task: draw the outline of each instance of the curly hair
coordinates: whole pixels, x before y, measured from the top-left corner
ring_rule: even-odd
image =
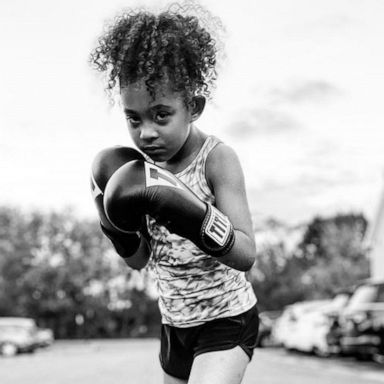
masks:
[[[157,14],[144,10],[126,10],[115,18],[98,41],[98,45],[92,52],[90,56],[90,62],[96,70],[105,73],[107,78],[106,91],[111,96],[114,90],[139,81],[144,81],[149,92],[153,98],[161,87],[162,81],[169,79],[173,92],[178,92],[182,94],[186,103],[190,102],[193,96],[203,96],[209,98],[217,76],[216,68],[218,48],[221,44],[219,37],[214,38],[212,31],[225,31],[219,19],[195,3],[175,4],[169,6],[167,10]]]

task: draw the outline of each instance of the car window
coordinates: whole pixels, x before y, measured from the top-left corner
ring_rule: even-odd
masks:
[[[378,288],[377,301],[380,302],[384,302],[384,285],[381,285],[377,286]]]
[[[348,307],[349,309],[353,309],[360,305],[360,304],[373,302],[376,301],[377,293],[377,287],[372,285],[363,285],[356,289],[349,302]]]

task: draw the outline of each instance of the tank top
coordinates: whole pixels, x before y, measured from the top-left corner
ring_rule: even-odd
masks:
[[[221,263],[213,257],[206,254],[190,241],[170,232],[163,226],[157,224],[155,220],[148,216],[147,218],[148,230],[151,237],[152,252],[149,260],[148,268],[154,275],[157,285],[159,296],[159,307],[162,318],[162,323],[178,327],[187,327],[199,325],[207,321],[223,317],[234,316],[244,312],[251,308],[257,301],[251,285],[246,279],[245,273],[234,269]],[[183,171],[175,174],[182,182],[191,188],[200,199],[211,204],[215,205],[215,198],[206,180],[205,169],[207,158],[212,149],[222,141],[213,136],[209,136],[205,141],[197,156]]]

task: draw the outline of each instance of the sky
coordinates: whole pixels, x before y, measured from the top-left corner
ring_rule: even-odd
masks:
[[[316,215],[324,216],[351,212],[364,213],[369,220],[374,217],[384,183],[384,116],[382,104],[384,97],[384,2],[379,0],[247,0],[227,1],[201,0],[200,3],[221,19],[226,28],[224,39],[226,57],[219,69],[217,88],[197,126],[207,133],[216,135],[236,150],[243,166],[249,202],[255,221],[271,217],[293,224],[309,220]],[[103,91],[104,85],[88,64],[88,57],[107,21],[123,8],[140,5],[158,8],[168,3],[164,1],[70,0],[63,2],[47,0],[1,0],[0,5],[0,40],[2,53],[0,63],[0,204],[17,206],[24,209],[61,210],[71,206],[80,216],[97,217],[89,189],[90,164],[97,151],[112,145],[132,145],[119,103],[111,107]]]

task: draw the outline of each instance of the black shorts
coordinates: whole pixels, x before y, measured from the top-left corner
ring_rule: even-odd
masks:
[[[256,305],[249,310],[239,315],[216,319],[197,326],[185,328],[179,328],[164,324],[162,325],[161,332],[160,362],[163,369],[166,373],[174,377],[182,379],[188,379],[194,358],[200,354],[207,352],[225,350],[240,346],[251,359],[255,348],[259,325],[258,311]]]

